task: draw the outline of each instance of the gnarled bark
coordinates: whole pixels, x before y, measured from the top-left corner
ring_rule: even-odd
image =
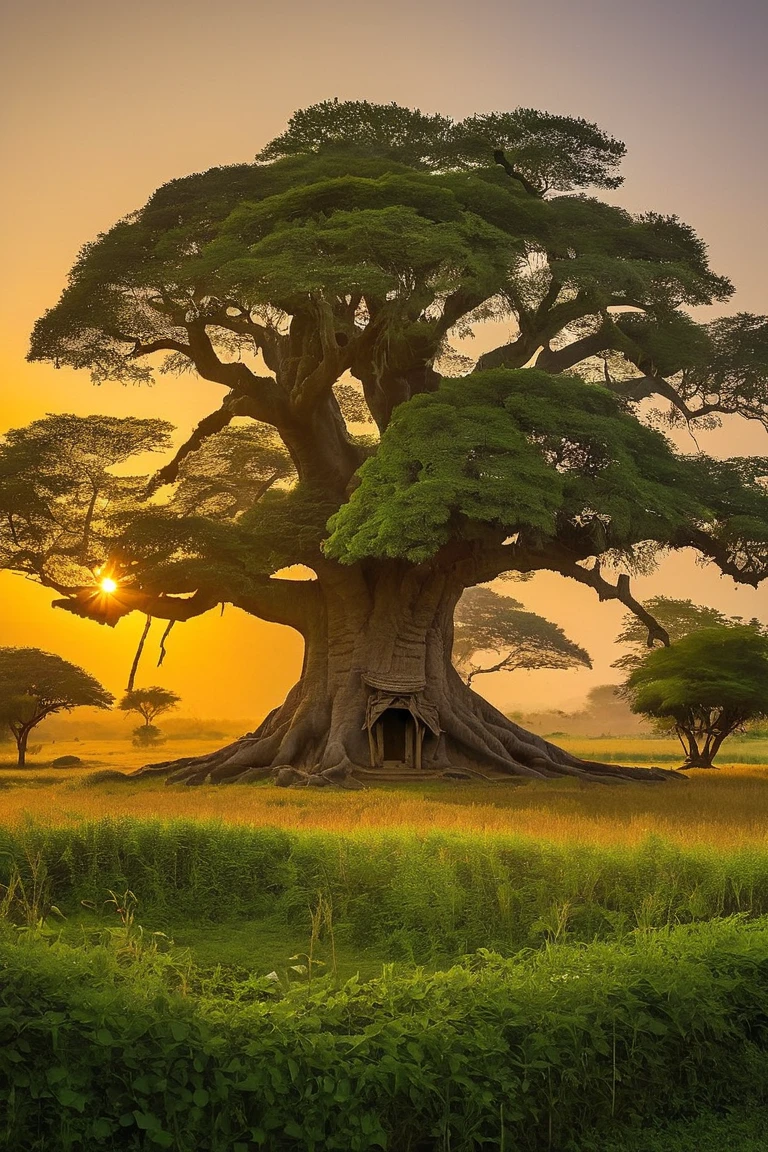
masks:
[[[255,731],[210,755],[145,766],[137,774],[165,774],[167,781],[194,784],[257,780],[271,776],[280,784],[338,785],[350,787],[384,780],[556,778],[566,776],[601,782],[632,779],[661,780],[673,774],[657,768],[624,767],[582,760],[515,724],[467,686],[452,666],[453,611],[465,586],[451,567],[417,566],[391,561],[353,567],[328,565],[318,579],[317,609],[304,626],[305,652],[302,676],[281,706],[269,714]],[[406,733],[402,756],[387,746],[387,724]]]

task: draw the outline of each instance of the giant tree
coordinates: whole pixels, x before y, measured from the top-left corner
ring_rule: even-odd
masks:
[[[86,560],[76,579],[70,569],[80,538],[66,537],[67,576],[48,577],[57,547],[49,520],[55,496],[2,527],[6,563],[58,589],[58,606],[109,624],[131,610],[175,622],[226,604],[297,629],[306,641],[302,678],[255,732],[220,752],[159,769],[188,782],[252,779],[286,765],[308,771],[312,784],[382,777],[406,761],[427,774],[472,770],[534,777],[650,775],[641,770],[586,763],[513,724],[462,683],[451,662],[453,612],[464,590],[506,572],[555,571],[637,611],[654,636],[662,631],[630,594],[629,575],[659,551],[691,548],[737,580],[755,584],[768,573],[768,505],[764,460],[685,458],[642,417],[648,397],[668,406],[668,419],[695,422],[733,413],[768,424],[768,322],[744,315],[698,324],[687,309],[728,299],[733,287],[710,269],[704,242],[677,217],[631,213],[597,199],[592,190],[617,188],[624,145],[587,121],[525,109],[455,121],[393,106],[332,101],[301,111],[255,161],[174,180],[81,252],[59,303],[35,325],[30,358],[90,371],[98,381],[150,381],[157,372],[192,372],[222,387],[223,399],[147,487],[147,501],[112,517],[97,578]],[[187,484],[212,491],[210,470],[193,465],[203,451],[217,458],[227,486],[207,503],[175,498]],[[466,355],[472,332],[500,330],[505,338],[475,362]],[[239,499],[238,443],[257,465]],[[281,570],[299,564],[312,571],[306,580],[283,579]],[[46,555],[34,535],[45,524]]]
[[[8,727],[17,745],[19,767],[25,764],[29,735],[36,726],[48,716],[82,706],[108,708],[113,702],[113,697],[86,671],[56,655],[33,648],[0,647],[0,723]]]

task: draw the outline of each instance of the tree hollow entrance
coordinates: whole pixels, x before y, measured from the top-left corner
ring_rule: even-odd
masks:
[[[378,781],[445,779],[553,779],[570,776],[585,780],[670,779],[671,772],[585,761],[515,724],[462,682],[451,661],[453,611],[461,589],[434,575],[431,580],[398,567],[384,567],[379,580],[362,592],[353,582],[356,573],[337,573],[338,586],[325,591],[325,609],[315,628],[307,631],[303,675],[282,705],[269,714],[255,730],[229,746],[209,754],[145,767],[140,773],[163,773],[170,782],[195,784],[258,780],[270,776],[279,784],[355,787]]]
[[[418,726],[406,710],[393,708],[385,711],[375,724],[373,729],[374,743],[374,750],[371,760],[371,768],[390,764],[401,764],[407,767],[420,767],[420,757],[416,751],[421,733]]]
[[[422,771],[425,741],[432,737],[434,741],[441,735],[437,710],[426,700],[421,692],[409,691],[407,686],[390,685],[384,689],[363,679],[371,691],[367,701],[365,726],[368,734],[370,768],[399,767]]]

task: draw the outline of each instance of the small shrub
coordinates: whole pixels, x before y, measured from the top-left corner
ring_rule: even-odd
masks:
[[[139,726],[133,730],[132,737],[132,744],[136,747],[140,748],[155,747],[163,743],[165,739],[160,730],[156,725],[149,724]]]

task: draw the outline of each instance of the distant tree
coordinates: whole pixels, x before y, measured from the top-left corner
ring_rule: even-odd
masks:
[[[669,647],[651,650],[630,674],[625,688],[633,710],[671,728],[677,735],[686,753],[684,768],[711,767],[725,739],[749,722],[768,716],[768,633],[753,625],[738,625],[704,628],[688,633]]]
[[[580,666],[592,667],[589,654],[568,638],[560,627],[535,613],[526,610],[520,602],[485,587],[476,587],[466,590],[455,609],[453,656],[455,666],[469,686],[476,676],[493,672],[540,668],[565,669]],[[474,664],[472,658],[480,651],[492,652],[501,658],[486,667]]]
[[[152,723],[157,717],[176,707],[182,698],[171,690],[158,686],[134,689],[124,694],[117,707],[127,713],[136,713],[143,718],[144,723],[134,730],[134,743],[138,746],[148,746],[160,742],[160,730]]]
[[[740,617],[730,617],[710,606],[696,604],[690,600],[661,596],[656,596],[644,602],[645,608],[664,632],[663,643],[673,643],[692,632],[704,628],[738,625],[746,622]],[[648,627],[633,613],[626,613],[623,619],[622,629],[617,637],[617,643],[631,646],[631,651],[614,661],[613,667],[632,670],[640,664],[652,642]],[[660,632],[652,641],[663,642]],[[752,620],[750,624],[759,626],[758,621]]]
[[[18,749],[18,765],[24,766],[29,735],[33,728],[49,715],[62,711],[69,711],[78,706],[109,708],[115,699],[92,676],[79,667],[54,654],[44,652],[36,648],[7,648],[0,648],[0,721],[10,729]]]

